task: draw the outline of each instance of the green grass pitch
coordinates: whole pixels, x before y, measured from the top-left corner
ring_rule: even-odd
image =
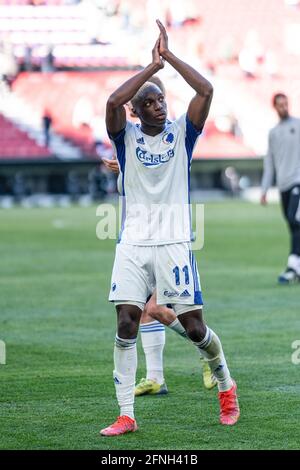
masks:
[[[0,449],[141,449],[145,450],[230,449],[300,449],[300,367],[291,363],[292,342],[300,338],[300,285],[277,286],[277,274],[283,269],[288,252],[288,236],[278,206],[272,205],[265,208],[237,201],[230,201],[205,205],[205,247],[197,256],[205,303],[205,319],[221,338],[231,371],[238,384],[242,418],[234,428],[219,425],[217,392],[203,390],[197,353],[191,345],[171,331],[167,331],[165,354],[165,375],[170,394],[164,397],[140,397],[135,401],[139,432],[114,438],[99,437],[99,430],[113,421],[118,413],[112,377],[113,361],[113,345],[116,322],[114,310],[107,300],[114,253],[114,242],[101,242],[96,237],[96,208],[14,209],[0,212],[0,337],[7,345],[7,366],[0,365]],[[139,342],[139,365],[137,379],[144,375],[145,363]]]

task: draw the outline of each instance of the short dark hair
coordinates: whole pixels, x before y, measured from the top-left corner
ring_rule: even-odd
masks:
[[[156,84],[160,89],[161,90],[163,95],[165,96],[166,94],[166,90],[164,85],[162,81],[157,75],[154,75],[148,79],[148,82]]]
[[[277,93],[273,95],[272,101],[273,107],[275,107],[278,99],[281,98],[286,98],[287,100],[287,95],[281,92],[279,93]]]
[[[149,80],[142,85],[134,96],[131,100],[131,102],[132,108],[136,108],[136,107],[142,98],[143,98],[145,91],[146,90],[152,86],[158,88],[164,95],[164,90],[162,90],[163,86],[163,84],[161,88],[158,84],[156,80]],[[155,77],[151,77],[152,79]]]

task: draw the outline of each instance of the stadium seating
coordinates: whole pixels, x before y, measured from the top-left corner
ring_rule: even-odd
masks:
[[[215,0],[194,0],[196,21],[187,21],[179,25],[172,24],[172,4],[168,1],[170,13],[170,42],[189,60],[197,59],[205,74],[208,66],[212,71],[212,77],[224,97],[215,97],[209,119],[214,120],[218,113],[215,103],[226,101],[227,111],[237,117],[244,139],[238,138],[227,132],[220,132],[217,126],[212,126],[209,133],[205,127],[205,134],[196,150],[196,155],[204,155],[210,158],[221,154],[231,156],[240,154],[244,156],[261,155],[265,152],[267,132],[274,116],[270,107],[271,95],[277,91],[284,91],[291,95],[292,113],[300,114],[300,65],[295,54],[300,53],[295,25],[300,24],[300,8],[289,6],[282,0],[272,0],[272,9],[269,0],[254,0],[250,3],[237,0],[231,0],[229,4]],[[87,27],[86,4],[52,6],[59,4],[51,1],[40,7],[28,6],[26,1],[11,1],[0,7],[0,34],[10,34],[19,61],[24,60],[24,36],[33,43],[32,60],[34,64],[39,65],[48,44],[53,44],[54,65],[58,67],[96,67],[100,65],[110,67],[123,67],[135,59],[138,64],[138,56],[132,56],[128,41],[131,35],[135,35],[137,44],[144,35],[144,30],[132,30],[132,24],[127,26],[128,34],[116,31],[116,39],[109,33],[109,27],[114,24],[115,15],[106,15],[102,33],[103,43],[93,43],[91,31]],[[95,121],[103,120],[106,98],[113,89],[132,73],[128,71],[102,72],[83,72],[39,73],[21,73],[13,85],[13,90],[42,117],[45,108],[51,109],[54,130],[73,141],[87,155],[96,157],[94,146],[95,141],[107,141],[106,133]],[[255,69],[252,74],[243,68],[243,61],[239,60],[244,48],[255,55]],[[149,7],[149,2],[142,0],[137,4],[132,0],[127,4],[135,7],[135,13]],[[177,115],[172,109],[177,95],[171,91],[168,96],[171,116]],[[119,45],[120,34],[124,39],[124,45]],[[141,43],[140,49],[148,48],[148,44]],[[124,11],[119,11],[119,16],[124,15]],[[243,17],[243,22],[235,19]]]
[[[47,48],[52,47],[54,67],[96,67],[100,66],[117,67],[140,64],[143,59],[140,50],[150,46],[145,37],[145,28],[150,28],[149,21],[154,21],[150,14],[152,2],[143,0],[139,2],[129,1],[122,7],[123,2],[115,2],[120,4],[117,15],[105,10],[107,5],[97,8],[88,3],[70,4],[61,0],[36,0],[38,8],[26,0],[1,0],[0,5],[0,40],[9,40],[14,48],[14,53],[20,64],[24,63],[30,46],[32,64],[40,66],[47,53]],[[274,62],[269,67],[278,67],[282,70],[287,64],[294,65],[288,52],[292,49],[299,52],[299,33],[297,29],[300,19],[300,8],[288,6],[284,0],[272,0],[272,9],[269,0],[253,0],[249,2],[237,0],[231,0],[230,4],[216,0],[193,0],[193,10],[197,17],[197,22],[183,22],[180,27],[170,28],[170,38],[176,49],[189,55],[199,55],[204,62],[214,66],[222,65],[231,58],[237,60],[243,48],[261,47],[261,63]],[[174,6],[171,1],[165,1],[170,19],[174,14]],[[134,44],[140,44],[139,51],[134,50]],[[144,24],[142,28],[140,24],[143,18]],[[236,18],[244,18],[237,22]],[[128,10],[135,13],[128,14]]]
[[[59,0],[49,0],[38,7],[32,5],[28,5],[29,1],[15,1],[0,3],[0,40],[8,41],[12,44],[15,57],[20,65],[28,66],[27,62],[30,61],[30,66],[37,67],[41,66],[50,50],[53,57],[53,67],[72,67],[125,66],[129,64],[128,60],[125,55],[121,53],[119,48],[111,44],[104,37],[104,43],[98,41],[98,33],[104,20],[99,10],[88,6],[65,4]],[[98,26],[91,26],[92,20],[95,16],[99,12]]]
[[[24,132],[19,129],[10,121],[0,114],[0,127],[1,131],[0,136],[0,161],[9,160],[26,160],[46,158],[51,156],[51,154],[47,148],[38,144]]]
[[[53,127],[56,132],[63,135],[79,146],[86,156],[98,158],[94,145],[97,140],[108,144],[108,139],[103,122],[102,129],[98,128],[98,138],[94,133],[92,127],[95,116],[104,118],[106,99],[116,86],[132,75],[132,72],[125,71],[111,72],[103,72],[60,72],[47,74],[37,73],[21,73],[13,85],[13,89],[17,95],[42,116],[45,109],[50,109],[53,120]],[[228,132],[220,133],[212,123],[208,123],[205,128],[205,132],[195,151],[195,158],[202,157],[251,157],[255,155],[252,149],[244,144],[242,140],[234,137]],[[172,115],[172,95],[170,95],[170,104],[169,108]]]
[[[53,127],[56,132],[63,135],[81,148],[85,155],[97,158],[94,145],[96,141],[108,141],[105,129],[101,135],[97,136],[97,129],[92,130],[93,120],[96,116],[104,117],[106,97],[112,90],[115,84],[130,76],[132,72],[59,72],[50,74],[34,73],[21,73],[13,84],[13,89],[16,93],[20,97],[37,112],[42,116],[45,109],[50,110],[53,121]]]

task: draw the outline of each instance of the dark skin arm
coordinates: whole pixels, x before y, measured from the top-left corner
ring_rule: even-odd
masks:
[[[154,74],[159,70],[164,67],[164,62],[159,53],[159,40],[158,38],[152,51],[152,62],[140,72],[128,80],[117,89],[108,99],[106,109],[106,124],[108,132],[114,135],[126,127],[126,113],[124,105],[130,101],[142,85]]]
[[[187,113],[190,120],[197,130],[202,130],[206,119],[208,115],[213,95],[213,85],[192,67],[175,56],[168,48],[168,38],[166,30],[162,23],[157,19],[157,24],[160,30],[159,53],[185,80],[196,92],[196,94],[189,104]]]

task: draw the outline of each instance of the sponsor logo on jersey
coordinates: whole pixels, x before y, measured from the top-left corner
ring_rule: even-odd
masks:
[[[145,142],[143,137],[140,138],[136,139],[136,142],[140,144],[143,144],[144,146]]]
[[[111,287],[112,291],[115,291],[116,289],[116,283],[113,283]]]
[[[176,292],[171,292],[167,290],[164,291],[164,296],[171,297],[176,297],[180,295]]]
[[[192,295],[187,291],[189,290],[184,290],[180,295],[180,297],[189,297]]]
[[[169,149],[166,153],[160,154],[152,154],[146,151],[147,150],[142,150],[139,146],[136,149],[136,155],[140,162],[144,164],[146,166],[154,166],[158,165],[162,163],[167,163],[173,156],[174,158],[174,149]]]
[[[170,132],[165,133],[162,137],[162,141],[166,144],[171,144],[174,140],[174,134]]]

